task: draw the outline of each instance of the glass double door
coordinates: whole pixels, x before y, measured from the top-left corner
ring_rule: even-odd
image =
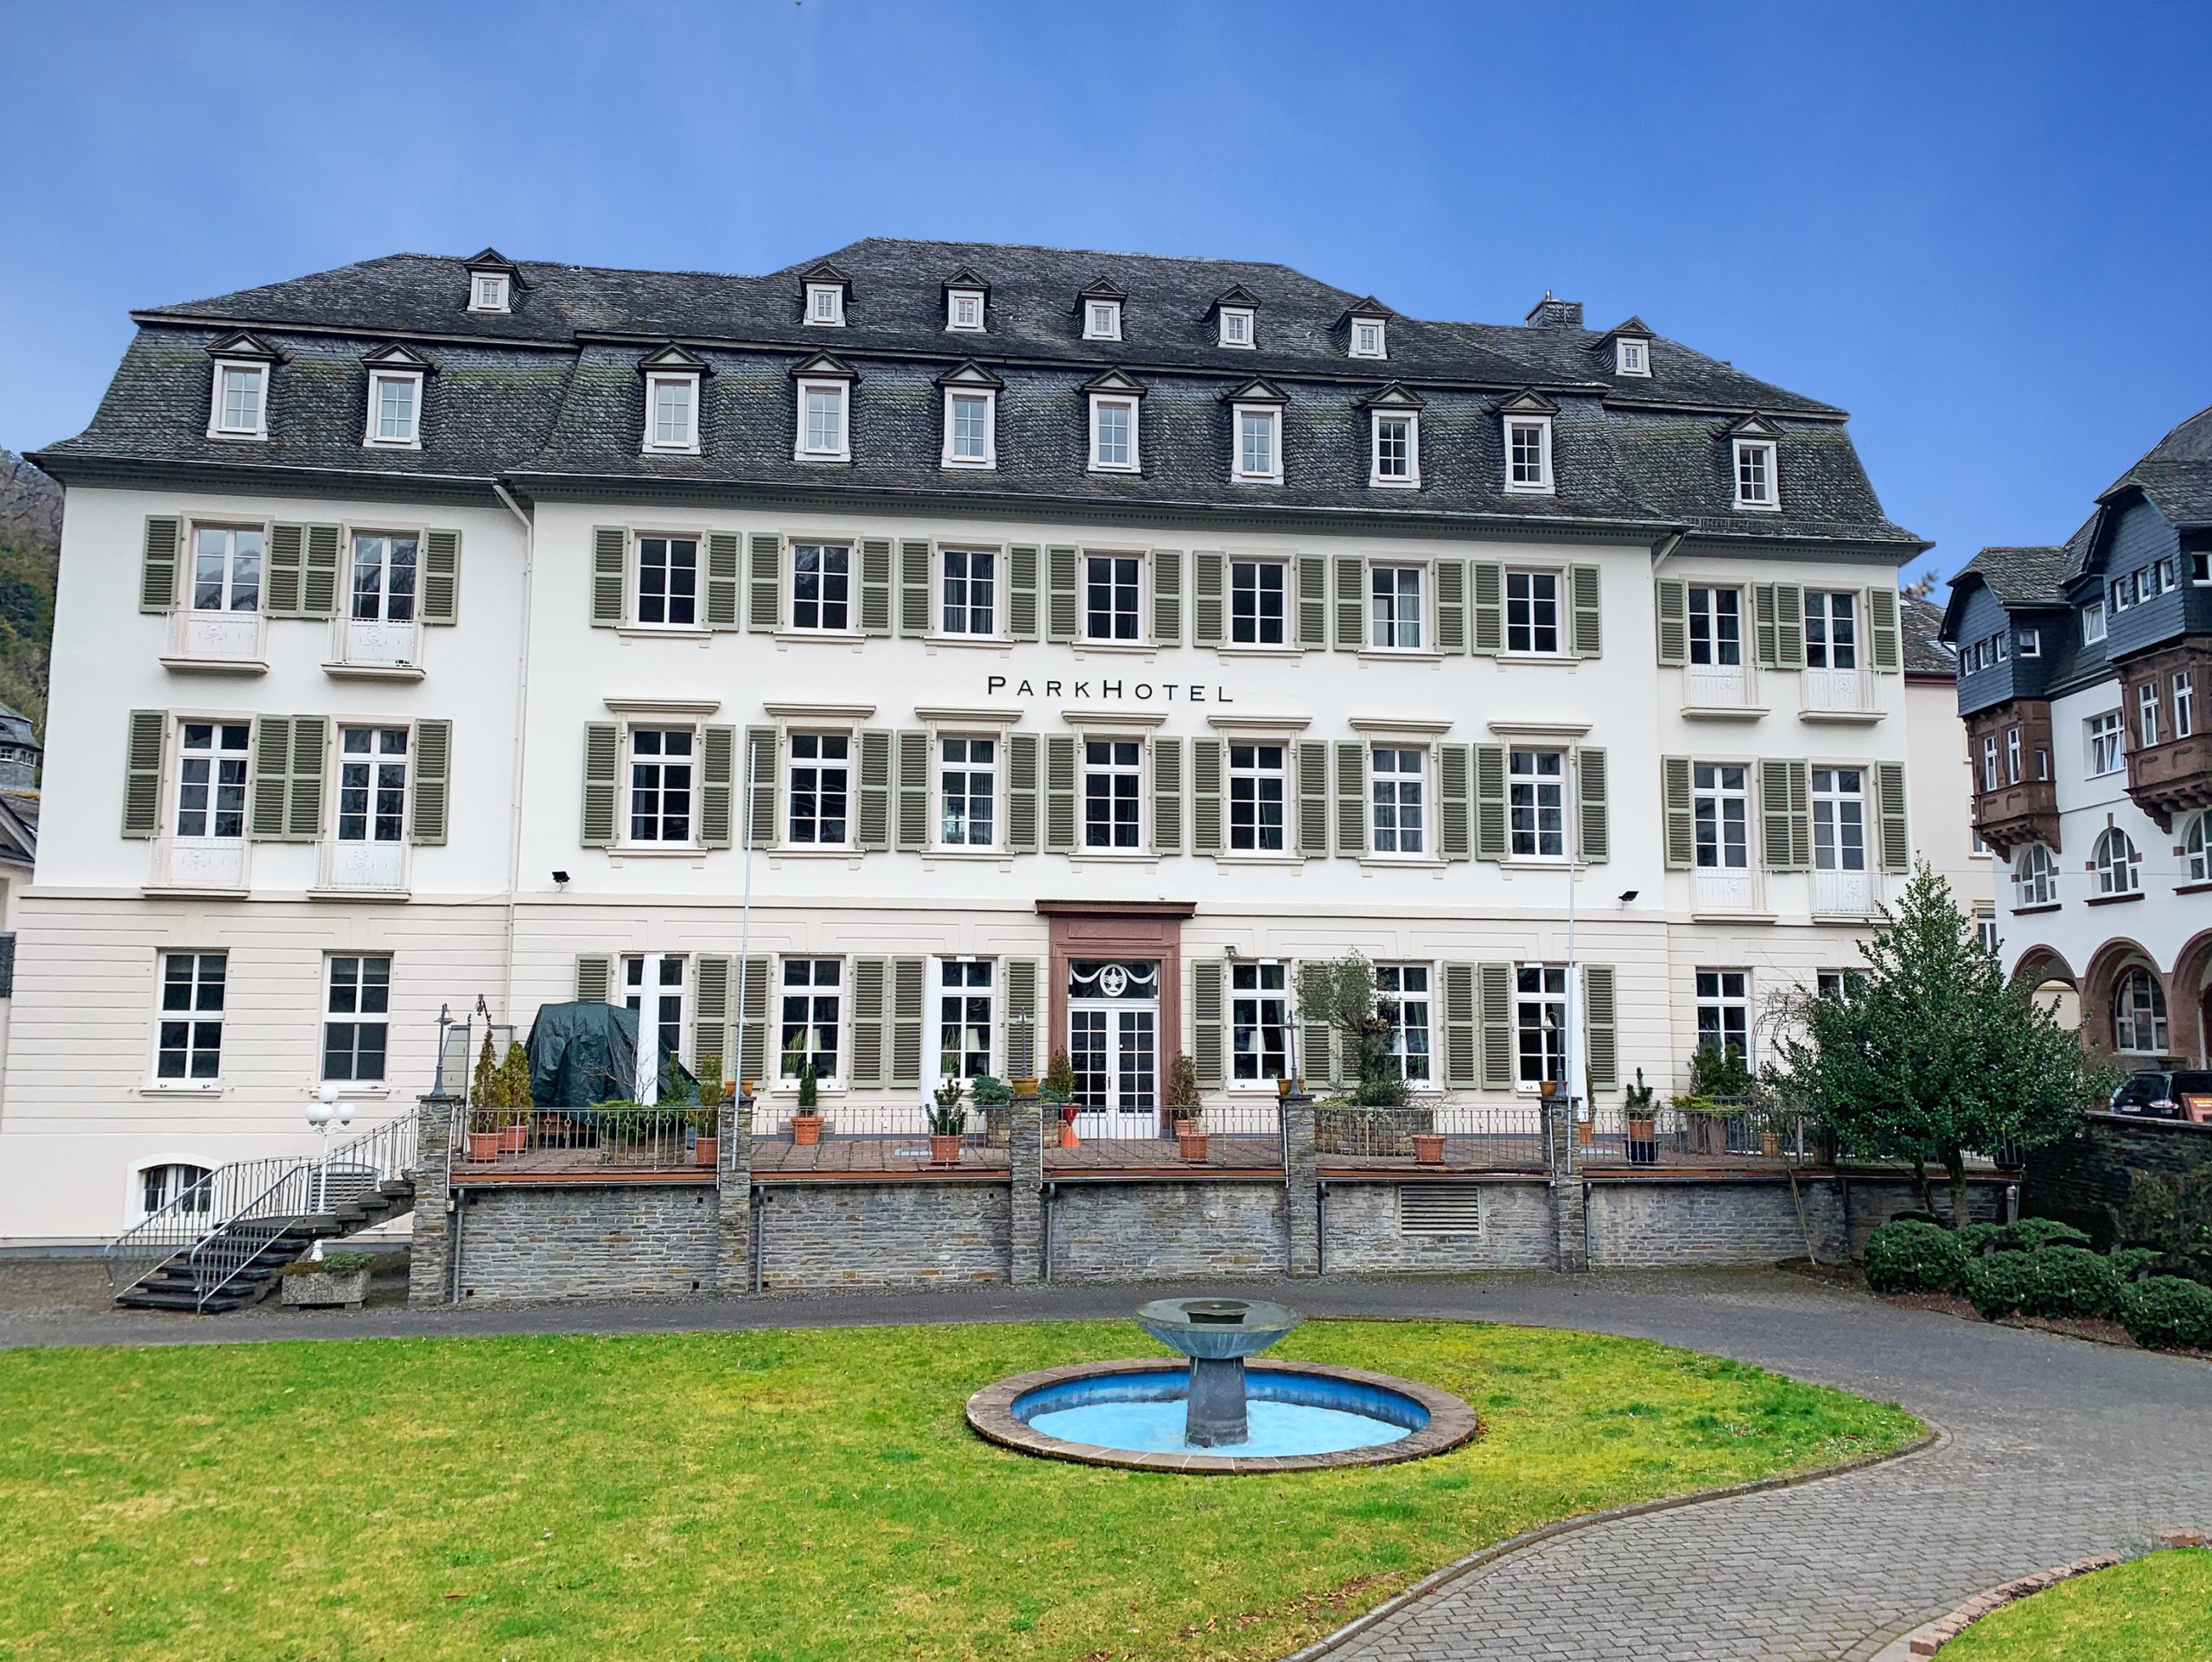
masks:
[[[1159,1134],[1158,964],[1150,962],[1078,960],[1071,965],[1068,990],[1068,1048],[1075,1075],[1077,1135],[1111,1138],[1154,1137]]]

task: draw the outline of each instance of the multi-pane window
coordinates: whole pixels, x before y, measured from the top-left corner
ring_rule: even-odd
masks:
[[[651,449],[688,450],[696,447],[695,409],[696,382],[692,377],[678,375],[649,377]]]
[[[175,834],[181,838],[236,838],[243,837],[249,763],[250,724],[188,722],[181,724]]]
[[[788,842],[797,845],[842,846],[848,840],[850,755],[850,737],[842,734],[794,733],[790,736]]]
[[[2101,600],[2086,603],[2082,609],[2082,633],[2085,644],[2093,644],[2103,641],[2107,637],[2107,630],[2105,604]]]
[[[1415,480],[1415,419],[1409,414],[1377,414],[1373,420],[1372,477],[1376,483],[1411,484]]]
[[[1420,854],[1425,850],[1424,817],[1425,752],[1420,748],[1376,746],[1371,752],[1371,779],[1374,848],[1378,854]]]
[[[849,627],[849,548],[841,544],[796,544],[793,547],[793,591],[791,625],[796,631],[846,632]]]
[[[1548,420],[1515,420],[1507,422],[1508,488],[1526,491],[1546,491],[1551,488],[1551,429]]]
[[[2126,832],[2114,825],[2101,834],[2093,850],[2093,863],[2098,879],[2100,894],[2111,895],[2137,893],[2140,885],[2140,854]]]
[[[1776,506],[1775,475],[1775,447],[1770,442],[1738,440],[1735,446],[1737,506],[1770,507]]]
[[[843,322],[844,286],[835,283],[807,284],[807,322],[816,325],[842,325]]]
[[[2053,858],[2048,847],[2039,843],[2024,846],[2017,859],[2013,873],[2017,907],[2036,907],[2051,904],[2056,898],[2056,876]]]
[[[1560,576],[1556,571],[1509,570],[1505,575],[1506,621],[1506,646],[1509,653],[1555,654],[1560,651]]]
[[[1289,1052],[1290,1025],[1285,965],[1278,962],[1238,962],[1230,965],[1230,1005],[1232,1039],[1233,1077],[1236,1081],[1270,1081],[1291,1076]]]
[[[1234,852],[1281,852],[1285,847],[1285,748],[1284,745],[1233,742],[1229,745],[1229,845]]]
[[[1133,849],[1138,846],[1141,825],[1141,744],[1135,740],[1088,739],[1084,740],[1084,844],[1090,849]]]
[[[2158,685],[2154,680],[2139,685],[2138,691],[2138,735],[2140,745],[2146,749],[2160,743],[2160,708]]]
[[[1700,869],[1742,870],[1748,869],[1748,807],[1747,770],[1744,766],[1700,763],[1693,767],[1693,802],[1696,867]]]
[[[196,611],[252,612],[259,609],[264,543],[263,531],[257,527],[198,526],[194,533],[192,605]]]
[[[1370,645],[1378,649],[1419,649],[1422,644],[1422,568],[1416,566],[1395,566],[1376,564],[1369,567],[1370,620]]]
[[[1808,591],[1804,595],[1806,663],[1809,669],[1852,670],[1857,668],[1856,595],[1847,592]]]
[[[156,1075],[160,1079],[213,1080],[219,1076],[226,975],[226,952],[173,952],[163,954],[157,1039]]]
[[[1617,341],[1617,372],[1623,374],[1646,375],[1649,373],[1647,343],[1640,339],[1623,338]]]
[[[1565,755],[1560,751],[1516,748],[1510,752],[1509,761],[1509,798],[1510,852],[1516,858],[1558,858],[1565,856]]]
[[[1135,471],[1137,466],[1136,430],[1137,406],[1134,399],[1094,398],[1091,402],[1092,468],[1103,470]]]
[[[2115,773],[2120,769],[2124,761],[2124,723],[2121,711],[2113,710],[2088,719],[2085,724],[2088,745],[2089,773],[2092,777]]]
[[[1366,358],[1381,358],[1387,355],[1385,346],[1385,324],[1382,320],[1355,320],[1352,328],[1351,355]]]
[[[2020,780],[2023,758],[2022,731],[2018,726],[2006,729],[2005,736],[2006,767],[2008,782],[2017,783]]]
[[[947,846],[991,847],[995,840],[995,811],[997,771],[997,740],[989,737],[948,736],[940,739],[941,842]]]
[[[1084,338],[1099,340],[1117,340],[1121,338],[1121,307],[1119,302],[1109,300],[1092,300],[1086,304]]]
[[[1567,971],[1564,965],[1524,965],[1516,967],[1516,1021],[1517,1079],[1522,1088],[1533,1088],[1546,1081],[1564,1082],[1567,1054]]]
[[[679,1058],[684,1054],[685,1019],[685,958],[680,955],[629,955],[623,958],[624,1007],[638,1015],[639,1038],[651,1031],[655,1036],[658,1050]]]
[[[1751,1057],[1749,1038],[1749,971],[1741,969],[1700,969],[1694,971],[1696,1039],[1700,1048],[1724,1052],[1732,1050],[1748,1063]]]
[[[957,392],[948,395],[946,462],[960,465],[985,466],[993,460],[991,401],[987,394]]]
[[[336,837],[339,842],[396,844],[404,839],[410,732],[404,728],[348,728],[340,729]]]
[[[372,437],[375,443],[393,445],[412,445],[417,442],[418,397],[422,383],[418,377],[410,374],[376,374],[372,376]]]
[[[1982,760],[1983,789],[1995,790],[2002,780],[1998,740],[1994,734],[1984,737],[1982,743]]]
[[[1376,969],[1376,990],[1389,1023],[1390,1053],[1398,1063],[1402,1077],[1409,1083],[1424,1084],[1433,1080],[1433,1037],[1430,967],[1424,965],[1380,965]]]
[[[2184,845],[2188,880],[2192,882],[2202,882],[2212,879],[2212,810],[2197,814],[2191,819]]]
[[[387,955],[333,955],[327,959],[326,1017],[323,1032],[322,1079],[328,1081],[377,1083],[385,1079],[391,958]]]
[[[847,455],[846,417],[846,388],[841,384],[801,384],[801,449],[803,456],[842,459]]]
[[[695,735],[690,729],[639,729],[631,731],[630,840],[640,843],[689,842],[691,837],[691,805]]]
[[[2163,1054],[2168,1048],[2168,1018],[2164,992],[2156,977],[2145,968],[2131,968],[2121,976],[2114,993],[2114,1028],[2116,1048],[2124,1053]]]
[[[1093,555],[1086,557],[1086,635],[1091,640],[1136,640],[1141,639],[1141,560],[1135,556]]]
[[[1815,863],[1816,869],[1858,872],[1866,870],[1864,775],[1862,769],[1817,767],[1812,770],[1812,823]]]
[[[940,993],[938,1024],[939,1077],[967,1080],[991,1073],[991,1037],[994,1026],[993,965],[989,959],[947,958],[939,960]]]
[[[1231,641],[1237,645],[1282,646],[1286,640],[1286,567],[1279,562],[1232,561],[1230,570]]]
[[[813,1064],[818,1082],[838,1077],[841,1021],[842,959],[830,958],[787,958],[783,961],[779,1035],[779,1077],[786,1082],[798,1083],[808,1062]]]
[[[168,1162],[146,1167],[141,1173],[142,1213],[149,1217],[174,1205],[180,1212],[198,1214],[212,1211],[213,1196],[210,1168],[188,1162]]]
[[[1254,344],[1254,313],[1247,309],[1224,308],[1220,311],[1219,333],[1220,345],[1247,348]]]
[[[2193,672],[2178,670],[2171,677],[2173,715],[2173,736],[2177,740],[2192,736],[2194,730],[2193,687]]]
[[[470,309],[479,311],[505,311],[509,309],[509,277],[503,273],[477,273],[473,279]]]
[[[982,328],[984,297],[981,292],[970,290],[952,290],[948,295],[948,327],[955,330],[978,331]]]
[[[696,539],[650,536],[638,539],[636,621],[642,625],[655,627],[692,627],[696,624],[699,549]]]
[[[1274,409],[1239,408],[1236,413],[1237,445],[1236,474],[1240,479],[1271,481],[1280,479],[1281,470],[1279,450],[1280,412]]]
[[[350,616],[357,621],[411,623],[415,615],[419,544],[416,536],[379,534],[358,534],[354,539]]]
[[[263,428],[266,368],[257,366],[224,365],[218,369],[217,431],[228,436],[260,435]]]
[[[1688,642],[1690,663],[1701,665],[1734,666],[1742,664],[1740,595],[1739,589],[1694,586],[1688,589]]]
[[[993,551],[947,549],[941,555],[942,628],[948,634],[991,635],[996,632],[995,615],[996,554]]]
[[[1828,969],[1816,971],[1816,990],[1819,997],[1839,1000],[1863,990],[1866,983],[1866,972],[1860,969]]]

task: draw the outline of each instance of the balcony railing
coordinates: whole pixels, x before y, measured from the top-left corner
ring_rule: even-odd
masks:
[[[249,673],[266,670],[265,640],[266,620],[260,611],[221,611],[186,608],[172,613],[168,658],[172,665]]]
[[[191,890],[244,890],[248,888],[251,844],[245,838],[187,837],[167,836],[155,839],[149,882],[151,887]]]
[[[1870,917],[1877,913],[1882,898],[1879,876],[1871,870],[1815,869],[1813,873],[1813,914],[1825,917]]]
[[[466,1108],[459,1116],[452,1156],[455,1176],[479,1176],[491,1174],[554,1175],[565,1172],[599,1171],[645,1172],[715,1168],[718,1157],[715,1111],[691,1105],[664,1107],[616,1106],[553,1109]]]
[[[340,616],[334,621],[333,665],[367,672],[397,672],[419,669],[421,659],[421,625],[416,621],[393,622]]]
[[[1722,913],[1754,914],[1763,910],[1764,891],[1761,872],[1756,866],[1740,867],[1697,867],[1692,871],[1693,911],[1700,914]]]
[[[1682,700],[1685,710],[1718,714],[1737,711],[1751,712],[1757,706],[1756,670],[1750,665],[1689,665],[1682,669]]]
[[[404,894],[409,884],[409,844],[404,842],[333,841],[324,844],[321,857],[322,888],[364,893]]]
[[[1815,716],[1847,717],[1876,713],[1878,707],[1873,699],[1874,678],[1870,672],[1859,669],[1808,668],[1801,675],[1801,713]]]

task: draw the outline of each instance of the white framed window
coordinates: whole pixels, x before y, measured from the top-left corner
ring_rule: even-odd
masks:
[[[2113,709],[2084,721],[2091,778],[2120,772],[2125,762],[2125,732],[2122,713]]]
[[[1086,738],[1084,742],[1084,847],[1096,850],[1135,850],[1141,845],[1142,742],[1137,740]]]
[[[1386,321],[1380,318],[1356,318],[1352,321],[1350,341],[1350,355],[1357,359],[1387,359]]]
[[[2007,729],[2005,736],[2006,766],[2007,782],[2018,783],[2022,776],[2022,731],[2018,726]]]
[[[1513,858],[1542,860],[1566,858],[1566,756],[1560,751],[1515,748],[1509,755],[1509,805],[1510,850]]]
[[[1427,752],[1421,748],[1376,746],[1370,749],[1372,843],[1377,855],[1412,856],[1425,854],[1425,775]]]
[[[1138,401],[1132,398],[1095,396],[1090,400],[1090,468],[1095,471],[1134,472],[1140,470]]]
[[[1816,991],[1820,997],[1840,1000],[1849,992],[1863,990],[1866,984],[1866,971],[1856,968],[1825,969],[1816,971]]]
[[[1779,507],[1777,479],[1777,447],[1772,440],[1737,438],[1734,442],[1735,505],[1738,508],[1770,510]]]
[[[636,593],[632,617],[643,627],[694,628],[697,622],[698,543],[695,538],[649,535],[638,538],[635,571]]]
[[[1567,1059],[1567,966],[1558,965],[1523,964],[1516,967],[1516,1088],[1533,1092],[1546,1081],[1565,1083]]]
[[[1281,561],[1235,560],[1230,564],[1230,643],[1243,646],[1280,646],[1286,643],[1287,566]]]
[[[1286,747],[1279,743],[1234,741],[1229,744],[1229,845],[1233,853],[1279,854],[1286,850]]]
[[[1091,641],[1137,641],[1141,640],[1142,561],[1138,556],[1092,554],[1085,556],[1085,638]]]
[[[2056,869],[2049,847],[2037,842],[2025,846],[2016,858],[2012,873],[2016,907],[2039,907],[2053,903],[2056,898]]]
[[[943,464],[950,468],[990,468],[995,466],[995,392],[987,389],[948,389],[945,394]]]
[[[1547,494],[1554,489],[1552,462],[1552,423],[1549,417],[1510,416],[1506,418],[1507,491],[1530,494]]]
[[[370,374],[367,420],[364,443],[372,447],[420,448],[419,420],[424,376],[419,371],[374,370]]]
[[[629,842],[640,844],[690,844],[693,835],[692,809],[696,735],[692,729],[634,728],[630,732]]]
[[[2138,574],[2130,572],[2113,581],[2110,587],[2110,609],[2115,614],[2132,609],[2138,598]]]
[[[336,840],[341,844],[398,844],[405,839],[409,775],[409,729],[404,727],[347,727],[340,729],[337,810],[334,818]]]
[[[2190,737],[2194,734],[2193,672],[2177,671],[2172,674],[2171,682],[2173,715],[2173,737],[2177,740]]]
[[[2093,850],[2093,865],[2097,876],[2100,895],[2113,895],[2137,893],[2140,886],[2140,855],[2131,837],[2120,828],[2114,826],[2107,828],[2099,837]]]
[[[993,736],[949,735],[939,737],[940,845],[953,848],[989,848],[996,846],[996,804],[1000,742]]]
[[[1750,1043],[1750,971],[1744,969],[1700,969],[1694,971],[1694,1012],[1698,1048],[1726,1052],[1732,1049],[1748,1066],[1751,1060]]]
[[[1982,788],[1986,791],[1996,790],[2002,781],[1998,739],[1994,734],[1984,736],[1982,743]]]
[[[814,1066],[817,1085],[829,1086],[841,1079],[842,991],[842,959],[833,958],[789,958],[783,960],[779,1028],[779,1078],[785,1085],[798,1086],[808,1064]]]
[[[1243,349],[1255,347],[1255,313],[1249,308],[1224,307],[1219,309],[1219,344],[1224,347]]]
[[[693,373],[649,373],[646,376],[646,420],[643,447],[648,452],[696,454],[698,449],[697,415],[699,377]]]
[[[795,459],[804,461],[849,461],[849,386],[842,380],[800,380],[797,385],[798,436]]]
[[[791,627],[795,631],[837,634],[850,633],[850,546],[840,544],[796,543],[792,544]]]
[[[995,965],[989,958],[944,958],[938,959],[938,1078],[968,1080],[992,1073],[995,1017]]]
[[[219,360],[214,366],[209,437],[263,439],[267,436],[266,412],[269,365]]]
[[[940,553],[941,629],[946,634],[989,636],[996,634],[995,585],[998,571],[995,551],[946,549]]]
[[[809,326],[829,327],[842,327],[845,321],[844,285],[836,283],[810,283],[805,285],[805,322]]]
[[[2160,710],[2159,690],[2155,681],[2147,681],[2139,685],[2137,731],[2140,746],[2146,750],[2160,743]]]
[[[227,953],[219,952],[168,952],[162,953],[156,1071],[157,1080],[208,1082],[219,1079],[226,991]]]
[[[245,836],[251,728],[250,723],[187,721],[181,723],[175,809],[175,835],[182,840],[240,839]]]
[[[1417,565],[1370,564],[1370,646],[1380,650],[1420,650],[1423,645],[1423,568]]]
[[[511,309],[510,275],[501,272],[480,271],[472,275],[469,309],[473,312],[489,313],[505,313]]]
[[[333,954],[327,957],[321,1073],[322,1080],[344,1083],[383,1083],[386,1077],[391,958],[384,954]]]
[[[1994,662],[2002,664],[2009,659],[2010,634],[2001,632],[1991,638],[1991,647]]]
[[[2197,883],[2212,880],[2212,810],[2197,813],[2191,820],[2184,844],[2188,881]]]
[[[1736,589],[1691,586],[1688,592],[1689,662],[1698,665],[1738,666],[1741,665],[1741,593]]]
[[[191,608],[196,611],[242,613],[257,611],[260,608],[265,532],[259,526],[194,526]]]
[[[2164,994],[2158,978],[2144,967],[2130,967],[2120,977],[2114,990],[2114,1047],[2124,1054],[2163,1055],[2168,1048],[2169,1028]]]
[[[1814,864],[1816,870],[1860,872],[1866,870],[1864,771],[1858,768],[1815,767],[1811,772]]]
[[[1117,341],[1122,339],[1122,303],[1119,299],[1093,298],[1085,302],[1084,338],[1087,340]]]
[[[1650,373],[1648,342],[1639,337],[1624,336],[1616,339],[1616,373],[1622,375],[1648,377]]]
[[[412,534],[359,532],[353,538],[349,594],[349,616],[355,621],[400,624],[414,621],[418,573],[419,538]]]
[[[1804,594],[1806,664],[1808,668],[1844,671],[1857,669],[1857,597],[1856,593],[1808,590]]]
[[[2082,608],[2082,630],[2084,642],[2092,644],[2103,641],[2107,637],[2106,606],[2101,600],[2087,602]]]
[[[1370,485],[1415,487],[1420,481],[1418,415],[1411,411],[1376,411],[1371,419]]]
[[[180,1212],[196,1215],[211,1213],[213,1203],[213,1168],[188,1162],[169,1162],[148,1165],[137,1173],[141,1214],[148,1218],[174,1205]]]
[[[1697,763],[1693,766],[1693,803],[1695,867],[1701,869],[1744,870],[1749,868],[1749,817],[1748,769],[1742,765]]]
[[[788,738],[786,843],[795,846],[842,848],[849,842],[850,763],[851,739],[848,734],[795,732]]]
[[[1509,570],[1505,575],[1506,623],[1506,646],[1508,653],[1556,656],[1560,650],[1560,576],[1557,571]]]
[[[1409,964],[1383,964],[1376,967],[1376,989],[1389,1022],[1390,1054],[1397,1063],[1402,1078],[1415,1087],[1433,1084],[1433,993],[1430,965]]]
[[[638,1015],[639,1039],[650,1032],[655,1035],[658,1048],[682,1060],[687,1055],[686,958],[681,954],[632,954],[623,957],[623,1007]]]
[[[2018,632],[2018,655],[2024,659],[2038,659],[2040,655],[2040,630],[2034,627],[2023,627]]]
[[[1240,482],[1281,482],[1283,476],[1281,448],[1281,410],[1274,405],[1237,404],[1234,411],[1236,445],[1231,477]]]
[[[1290,1052],[1291,1023],[1286,966],[1281,963],[1239,961],[1230,964],[1230,1008],[1232,1045],[1232,1080],[1238,1084],[1269,1083],[1292,1075]]]
[[[954,289],[947,291],[947,309],[946,329],[955,332],[982,332],[984,328],[985,296],[982,290],[969,289]]]

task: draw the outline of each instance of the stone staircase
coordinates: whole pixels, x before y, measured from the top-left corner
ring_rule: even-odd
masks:
[[[114,1296],[118,1307],[217,1315],[257,1304],[275,1290],[282,1268],[309,1251],[316,1242],[341,1239],[412,1212],[416,1188],[411,1176],[381,1181],[324,1211],[295,1216],[234,1220],[210,1236],[211,1241],[232,1244],[234,1251],[213,1253],[214,1262],[234,1258],[239,1262],[220,1285],[202,1294],[207,1277],[202,1266],[212,1256],[200,1243],[162,1262]]]

